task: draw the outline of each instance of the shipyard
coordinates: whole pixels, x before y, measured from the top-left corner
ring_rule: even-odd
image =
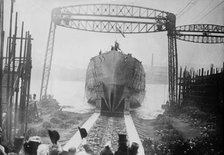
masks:
[[[0,0],[0,155],[183,155],[223,155],[223,130],[224,70],[224,1],[200,0],[157,0],[128,0],[122,1],[114,0]]]

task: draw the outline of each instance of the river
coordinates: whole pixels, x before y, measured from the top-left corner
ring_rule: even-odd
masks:
[[[69,106],[63,110],[76,112],[80,113],[84,113],[94,109],[93,105],[88,104],[85,95],[85,82],[83,81],[65,81],[53,80],[49,82],[48,93],[53,95],[56,100],[58,101],[61,106]],[[146,84],[146,95],[141,107],[134,109],[139,117],[145,119],[151,119],[155,118],[158,114],[163,113],[163,110],[161,109],[161,105],[165,103],[168,98],[168,85],[158,84]],[[39,80],[32,80],[31,83],[31,94],[36,93],[38,98],[39,97],[41,81]]]

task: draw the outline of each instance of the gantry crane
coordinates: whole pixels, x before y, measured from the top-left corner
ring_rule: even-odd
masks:
[[[177,89],[178,71],[178,67],[177,44],[176,39],[198,43],[224,43],[224,26],[205,24],[187,25],[176,27],[176,16],[172,13],[168,12],[144,7],[128,5],[112,4],[81,4],[83,5],[78,5],[63,7],[56,8],[52,10],[51,18],[51,22],[49,32],[47,45],[44,62],[42,78],[40,95],[40,99],[47,94],[48,83],[49,79],[52,62],[54,43],[56,26],[61,26],[74,29],[87,31],[107,33],[117,33],[130,34],[145,33],[160,32],[167,31],[168,41],[168,54],[169,98],[171,102],[177,102]]]

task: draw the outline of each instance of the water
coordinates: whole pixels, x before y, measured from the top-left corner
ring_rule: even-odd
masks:
[[[49,82],[48,93],[53,95],[55,99],[59,102],[61,106],[66,106],[68,107],[63,110],[70,111],[81,113],[89,112],[90,110],[94,110],[93,106],[87,103],[87,100],[85,96],[85,82],[83,81],[62,81],[54,80]],[[154,118],[159,114],[163,113],[163,110],[161,109],[161,105],[165,103],[168,97],[168,85],[150,84],[146,84],[146,95],[141,107],[135,109],[137,115],[141,118],[146,119],[150,119]],[[31,94],[36,92],[37,96],[39,96],[40,88],[41,81],[37,80],[33,80],[31,83]]]
[[[135,109],[137,116],[144,119],[152,119],[156,117],[159,114],[163,113],[163,111],[165,110],[161,109],[161,105],[166,103],[165,102],[167,101],[168,97],[168,85],[152,84],[146,84],[146,94],[143,102],[141,107]]]

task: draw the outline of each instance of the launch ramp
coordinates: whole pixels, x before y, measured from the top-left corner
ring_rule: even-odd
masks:
[[[101,113],[94,113],[84,124],[81,128],[86,128],[88,135],[86,140],[87,144],[94,153],[95,154],[99,154],[102,149],[103,149],[106,143],[110,141],[111,143],[111,149],[114,153],[118,148],[118,134],[126,134],[127,136],[127,143],[131,145],[132,142],[137,142],[139,145],[138,155],[144,155],[144,150],[137,132],[132,119],[130,115],[124,115],[124,117],[115,117],[103,116],[99,114]],[[81,137],[79,132],[76,132],[76,133],[69,141],[64,147],[64,150],[68,150],[71,147],[75,147],[77,148],[77,152],[83,151],[84,149],[82,143]]]

